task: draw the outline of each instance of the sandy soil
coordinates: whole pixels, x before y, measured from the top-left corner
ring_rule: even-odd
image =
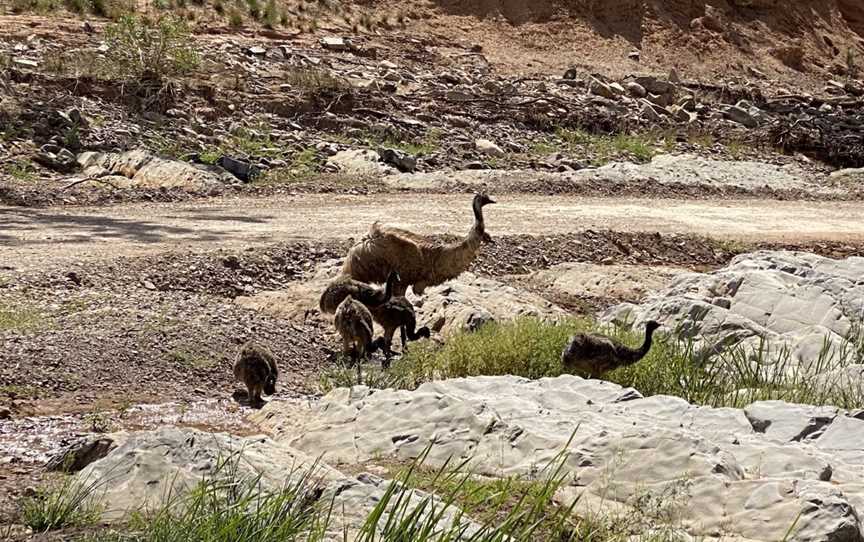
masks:
[[[174,249],[238,248],[279,241],[360,238],[375,219],[396,224],[423,233],[460,233],[471,225],[466,195],[380,195],[375,197],[314,195],[260,199],[224,199],[195,203],[143,204],[101,208],[63,209],[32,209],[0,207],[0,245],[3,249],[5,265],[25,270],[49,259],[55,263],[61,260],[79,261],[97,258],[149,254]],[[687,233],[747,241],[786,242],[826,240],[855,241],[864,239],[864,225],[860,221],[864,208],[862,202],[788,202],[749,200],[715,202],[662,200],[521,196],[517,199],[499,198],[499,205],[487,207],[487,227],[493,235],[545,235],[597,229],[638,232]]]

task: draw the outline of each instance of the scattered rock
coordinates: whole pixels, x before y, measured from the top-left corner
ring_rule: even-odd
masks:
[[[743,125],[749,128],[755,128],[759,126],[758,120],[751,115],[748,111],[736,105],[727,105],[724,110],[723,113],[725,117],[735,122]]]
[[[50,471],[60,471],[70,473],[78,472],[97,460],[104,458],[107,454],[125,440],[126,433],[115,434],[97,437],[86,437],[76,440],[47,462],[45,468]]]
[[[339,152],[329,158],[327,163],[335,167],[340,171],[344,173],[362,175],[381,175],[389,173],[393,170],[381,162],[379,155],[376,151],[365,149],[352,149]]]
[[[859,280],[864,272],[864,260],[857,258],[835,260],[805,253],[762,251],[736,256],[726,268],[707,274],[696,273],[681,275],[666,288],[651,296],[640,305],[624,304],[612,308],[603,315],[605,320],[623,321],[629,319],[638,327],[651,318],[660,321],[672,328],[677,327],[694,340],[694,349],[705,354],[725,351],[735,345],[756,350],[765,339],[771,347],[765,355],[769,360],[779,357],[785,348],[790,354],[785,366],[787,371],[807,371],[818,358],[826,344],[834,349],[855,347],[847,340],[856,323],[853,315],[864,311],[864,284]],[[839,378],[822,370],[825,378]]]
[[[85,175],[109,179],[114,185],[122,187],[180,188],[198,190],[219,184],[228,185],[237,183],[236,178],[219,167],[195,164],[159,157],[142,148],[122,153],[85,152],[79,155],[77,160]]]
[[[638,51],[630,51],[632,52],[628,53],[628,58],[637,62],[641,61],[641,53]]]
[[[247,161],[240,160],[227,156],[221,156],[218,161],[217,164],[224,169],[242,181],[247,182],[254,180],[261,172],[259,168]]]
[[[391,148],[381,148],[377,151],[381,160],[385,163],[395,166],[400,172],[412,172],[416,170],[417,164],[417,158],[407,153]]]
[[[476,139],[475,142],[475,148],[479,151],[489,156],[496,157],[503,157],[507,155],[504,150],[492,141],[485,139]]]
[[[333,51],[352,51],[356,49],[353,43],[348,38],[334,37],[324,37],[319,40],[319,42],[323,48]]]
[[[610,86],[596,79],[592,79],[589,85],[590,92],[594,94],[605,98],[612,99],[616,98],[618,95]]]
[[[626,82],[626,88],[630,95],[636,98],[643,98],[647,96],[647,90],[643,86],[638,83],[634,82]]]

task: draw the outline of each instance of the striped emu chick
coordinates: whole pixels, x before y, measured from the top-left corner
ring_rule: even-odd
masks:
[[[645,338],[642,345],[638,348],[631,348],[609,337],[599,334],[579,333],[574,335],[562,352],[561,361],[566,371],[588,378],[598,377],[607,372],[622,367],[631,365],[639,361],[650,351],[654,333],[661,325],[655,321],[648,321],[646,325]]]
[[[343,341],[343,355],[350,356],[357,369],[359,383],[362,360],[367,358],[375,349],[373,342],[373,321],[371,313],[367,307],[349,295],[339,305],[335,313],[334,324]]]
[[[384,330],[383,336],[378,338],[375,343],[375,347],[383,350],[385,354],[385,369],[389,364],[389,358],[394,354],[391,348],[392,339],[396,329],[400,329],[403,353],[408,342],[431,337],[430,331],[426,326],[416,330],[416,314],[413,306],[405,296],[391,297],[392,291],[398,287],[400,280],[398,273],[394,271],[389,275],[386,289],[389,300],[382,304],[369,309],[373,318]]]
[[[262,392],[271,395],[276,393],[276,383],[278,376],[278,368],[272,353],[262,346],[250,341],[242,346],[237,356],[233,370],[236,380],[244,383],[247,389],[249,403],[253,406],[263,405]]]

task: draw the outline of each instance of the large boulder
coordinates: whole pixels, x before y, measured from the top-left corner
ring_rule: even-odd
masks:
[[[606,382],[567,376],[532,381],[515,376],[457,379],[428,383],[414,391],[374,390],[363,387],[336,390],[302,412],[272,402],[254,417],[279,441],[336,465],[417,458],[431,445],[426,461],[432,466],[466,459],[476,474],[495,477],[514,475],[535,477],[566,448],[564,467],[568,481],[556,497],[566,504],[576,501],[576,514],[609,513],[643,517],[656,507],[652,520],[670,521],[693,537],[726,539],[859,542],[864,539],[859,518],[864,509],[864,422],[838,411],[834,417],[795,406],[761,405],[749,410],[697,407],[679,398],[661,396],[642,398],[637,392]],[[817,431],[804,431],[814,418],[820,421]]]
[[[650,296],[640,304],[625,303],[609,309],[603,316],[605,321],[629,322],[639,326],[652,319],[660,321],[694,342],[694,346],[705,354],[723,352],[733,346],[751,348],[753,352],[761,351],[763,360],[783,360],[789,372],[802,370],[823,373],[833,359],[839,359],[843,351],[850,355],[858,351],[854,338],[860,331],[859,315],[864,314],[864,258],[854,257],[843,260],[835,260],[807,253],[761,251],[735,257],[726,268],[710,273],[690,273],[679,276],[666,288]]]
[[[194,164],[160,157],[144,149],[137,149],[121,153],[84,152],[78,156],[78,162],[85,176],[102,178],[121,188],[133,187],[152,188],[180,188],[190,190],[198,190],[220,185],[236,184],[240,180],[219,167]]]

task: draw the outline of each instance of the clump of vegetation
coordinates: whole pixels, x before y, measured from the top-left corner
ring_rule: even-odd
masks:
[[[61,480],[37,492],[35,496],[27,498],[21,503],[21,516],[24,523],[36,532],[43,532],[68,527],[77,527],[90,525],[98,521],[102,509],[95,503],[94,498],[103,482],[96,480],[88,482],[82,482],[72,477],[65,477]]]
[[[864,401],[864,390],[845,387],[841,381],[815,385],[811,376],[841,369],[864,361],[864,338],[856,339],[854,335],[844,348],[836,348],[826,343],[819,355],[806,369],[801,369],[788,349],[773,349],[766,343],[759,348],[734,347],[711,356],[693,348],[693,343],[673,335],[657,337],[649,354],[636,364],[607,373],[604,379],[638,390],[645,395],[675,395],[695,404],[719,407],[742,407],[759,400],[774,399],[797,403],[858,408]],[[516,375],[534,379],[562,374],[560,354],[570,336],[577,331],[604,332],[632,345],[640,344],[642,337],[622,328],[601,328],[593,321],[581,319],[566,319],[557,323],[546,322],[533,318],[520,318],[511,322],[487,324],[475,332],[455,334],[441,347],[428,342],[412,344],[407,353],[386,371],[371,369],[364,372],[365,383],[376,388],[414,389],[424,382],[440,379],[485,375]],[[324,391],[353,384],[357,374],[347,369],[334,368],[323,371],[319,383]]]
[[[5,331],[28,332],[38,329],[44,325],[45,321],[41,312],[34,308],[21,303],[11,304],[6,304],[0,303],[0,331]]]
[[[634,159],[639,162],[648,162],[658,153],[657,146],[659,137],[655,134],[632,134],[602,135],[592,134],[582,130],[559,128],[555,131],[555,138],[564,144],[564,150],[570,153],[588,155],[593,165],[601,166],[623,155]],[[548,147],[542,150],[547,151]]]
[[[299,89],[305,93],[315,95],[325,93],[331,93],[341,91],[347,88],[347,84],[341,79],[328,70],[319,68],[309,67],[292,69],[286,76],[286,82],[292,86]]]
[[[181,18],[170,15],[161,18],[154,23],[136,16],[124,16],[115,24],[110,25],[105,31],[108,48],[106,55],[106,66],[122,79],[146,79],[159,81],[167,77],[180,75],[190,72],[198,65],[199,57],[192,44],[191,33],[185,21]]]

